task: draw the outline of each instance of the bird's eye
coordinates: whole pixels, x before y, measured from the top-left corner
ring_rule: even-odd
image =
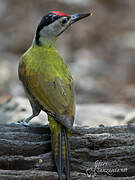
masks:
[[[65,18],[62,20],[62,24],[66,24],[68,20],[69,19]]]

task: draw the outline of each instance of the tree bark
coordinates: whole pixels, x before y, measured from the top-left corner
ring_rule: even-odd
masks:
[[[121,179],[120,177],[131,179],[135,179],[135,126],[116,126],[112,127],[100,127],[96,128],[82,127],[74,127],[72,135],[70,139],[71,147],[71,180],[83,180],[92,178],[97,179],[101,179],[107,177],[111,180],[113,176],[116,179]],[[48,126],[36,127],[24,127],[20,125],[8,124],[10,125],[0,125],[0,180],[54,180],[58,178],[51,151],[50,136],[50,131]],[[63,173],[63,179],[65,179],[65,175]]]

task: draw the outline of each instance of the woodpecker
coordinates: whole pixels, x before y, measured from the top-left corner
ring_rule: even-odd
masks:
[[[55,162],[58,173],[59,179],[62,180],[62,173],[65,168],[66,179],[70,180],[70,163],[69,159],[70,153],[70,148],[69,139],[74,121],[75,109],[75,100],[74,85],[73,80],[68,67],[56,49],[56,40],[59,36],[62,33],[72,24],[81,19],[91,15],[91,13],[79,14],[68,15],[64,13],[56,11],[52,11],[42,17],[41,21],[38,26],[31,47],[21,56],[18,70],[19,78],[22,82],[26,94],[30,102],[32,109],[33,114],[21,122],[23,125],[28,126],[30,121],[33,117],[38,116],[41,110],[47,113],[48,117],[49,125],[51,132],[51,136],[52,148]]]

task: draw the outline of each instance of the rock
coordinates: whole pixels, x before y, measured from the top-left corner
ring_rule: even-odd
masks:
[[[129,113],[133,111],[133,108],[129,106],[117,104],[80,104],[82,105],[77,105],[76,112],[75,125],[83,126],[96,127],[102,124],[105,126],[108,126],[121,125],[125,124],[125,116]],[[28,100],[26,98],[18,97],[14,97],[9,99],[5,102],[0,104],[0,123],[9,123],[16,122],[22,120],[31,115],[31,107]],[[31,122],[33,124],[40,124],[44,125],[48,123],[46,113],[42,112],[41,112],[39,116],[35,117]]]
[[[125,120],[125,118],[128,113],[132,112],[134,108],[131,107],[126,105],[114,104],[86,104],[88,105],[84,104],[86,105],[79,105],[77,106],[77,110],[76,121],[75,121],[77,125],[84,126],[94,127],[98,126],[102,124],[105,126],[110,126],[123,125],[127,123]]]
[[[135,111],[133,110],[132,112],[128,113],[125,117],[125,122],[129,125],[135,124]]]
[[[0,105],[0,122],[3,123],[10,123],[20,121],[26,118],[31,115],[32,112],[31,107],[28,100],[25,98],[19,97],[15,97],[11,99],[5,103]],[[42,122],[44,124],[48,123],[47,122],[47,117],[45,113],[43,112],[37,117],[33,118],[32,122],[34,123],[36,121],[37,124]]]

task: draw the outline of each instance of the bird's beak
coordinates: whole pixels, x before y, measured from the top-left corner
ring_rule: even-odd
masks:
[[[86,17],[91,16],[92,16],[92,13],[84,13],[82,14],[75,14],[71,15],[70,24],[70,25]]]

